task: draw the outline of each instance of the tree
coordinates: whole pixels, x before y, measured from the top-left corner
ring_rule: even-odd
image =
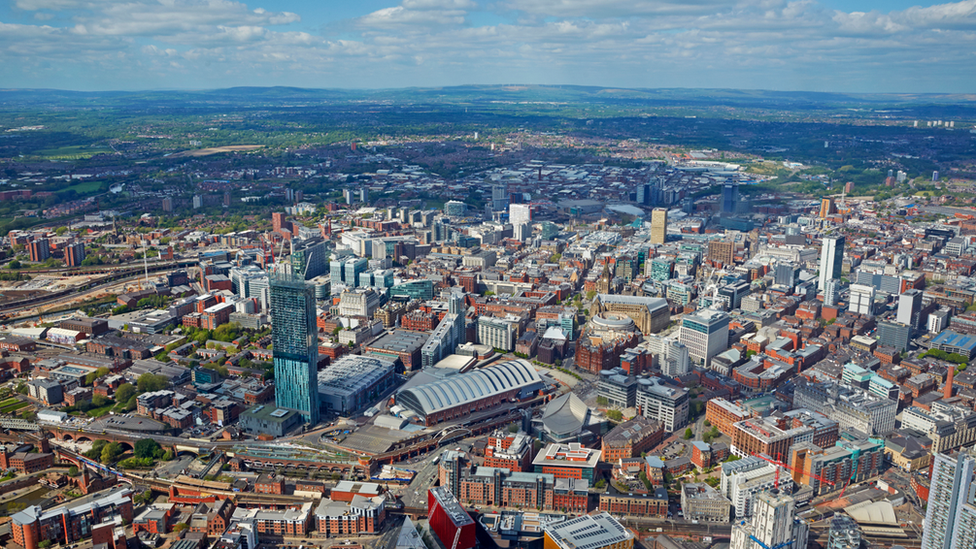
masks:
[[[693,432],[691,428],[686,428],[684,435],[684,439],[686,440],[690,440],[693,436]]]
[[[607,410],[607,417],[614,421],[621,421],[623,416],[621,410]]]
[[[110,370],[105,367],[100,367],[96,371],[88,373],[85,378],[85,385],[93,385],[94,381],[109,374]]]
[[[143,374],[138,378],[137,385],[138,389],[141,393],[157,391],[164,389],[169,383],[167,378],[163,376],[154,374],[148,372]]]
[[[79,473],[79,470],[77,466],[73,465],[69,467],[68,471],[68,475],[72,477],[76,477]]]
[[[172,450],[166,450],[162,457],[163,462],[164,461],[172,461],[175,457],[175,456]]]
[[[24,395],[28,394],[28,387],[26,383],[22,381],[17,385],[16,390],[17,393]]]
[[[145,439],[141,439],[136,442],[134,448],[134,456],[137,458],[151,458],[153,459],[161,457],[165,452],[156,440],[149,438]]]
[[[115,395],[115,401],[122,403],[126,402],[136,394],[136,389],[132,384],[128,383],[124,383],[117,388]]]
[[[188,529],[189,525],[186,523],[179,523],[173,526],[173,532],[178,534]]]
[[[653,487],[646,474],[642,469],[639,474],[639,479],[644,485],[646,489],[650,492]]]
[[[115,462],[124,452],[120,444],[115,442],[113,442],[105,445],[102,449],[100,461],[105,464],[110,464]]]

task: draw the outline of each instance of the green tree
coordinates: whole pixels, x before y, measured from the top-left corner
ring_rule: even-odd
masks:
[[[124,383],[117,388],[115,395],[115,401],[122,403],[126,402],[136,394],[136,389],[132,384],[128,383]]]
[[[169,383],[166,377],[148,372],[143,374],[138,378],[137,385],[139,392],[143,393],[157,391],[161,390],[168,386]]]
[[[621,421],[623,417],[621,410],[607,410],[607,417],[614,421]]]
[[[73,465],[69,467],[68,471],[68,475],[72,477],[76,477],[79,473],[79,470],[77,466]]]
[[[28,387],[26,383],[27,382],[22,381],[17,385],[16,389],[15,389],[17,393],[24,395],[28,394]]]
[[[686,428],[684,435],[684,439],[686,440],[690,440],[693,436],[693,432],[691,428]]]
[[[124,452],[120,444],[115,442],[113,442],[105,445],[102,449],[100,457],[100,461],[105,464],[110,464],[115,462]]]
[[[157,441],[150,438],[141,439],[136,442],[134,448],[134,456],[137,458],[158,458],[163,455],[164,451]]]
[[[100,367],[96,371],[88,373],[85,378],[85,385],[93,385],[94,381],[109,374],[110,370],[105,367]]]

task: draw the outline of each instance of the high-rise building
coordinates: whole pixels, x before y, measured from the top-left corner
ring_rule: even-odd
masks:
[[[44,238],[39,238],[32,241],[28,244],[29,259],[33,262],[42,262],[47,260],[50,256],[50,243],[48,239]]]
[[[872,286],[857,284],[850,285],[850,296],[849,311],[859,314],[873,316],[873,306],[875,294],[875,288]]]
[[[933,465],[929,495],[921,545],[921,549],[961,549],[976,547],[976,493],[972,488],[976,478],[976,458],[971,454],[964,451],[951,454],[938,454]]]
[[[836,209],[835,204],[832,198],[823,198],[821,204],[819,215],[820,218],[825,218],[831,215],[836,213]]]
[[[799,283],[799,279],[800,267],[789,263],[781,263],[776,265],[774,273],[774,284],[792,287]]]
[[[850,517],[846,515],[834,515],[831,520],[826,549],[860,549],[862,536],[860,529],[856,522]]]
[[[503,211],[507,209],[509,205],[509,194],[507,185],[503,184],[494,184],[492,187],[492,201],[491,206],[493,211]]]
[[[664,244],[667,239],[667,218],[668,210],[664,208],[656,208],[652,211],[651,222],[651,243],[656,244]]]
[[[424,368],[430,367],[434,365],[445,357],[453,353],[457,346],[466,342],[465,325],[465,316],[464,296],[459,293],[452,293],[448,301],[448,311],[421,349],[421,361]]]
[[[527,204],[511,204],[509,207],[509,220],[512,225],[527,224],[531,223],[532,218],[531,207]]]
[[[648,335],[645,339],[648,350],[654,357],[655,365],[664,375],[673,378],[691,372],[689,351],[687,346],[680,342],[669,338],[652,335]]]
[[[707,366],[712,357],[727,350],[730,318],[726,312],[709,309],[704,309],[683,317],[679,335],[679,341],[688,347],[689,355]]]
[[[643,205],[651,205],[652,201],[652,186],[648,183],[642,183],[638,185],[636,191],[636,203]]]
[[[84,244],[80,242],[76,242],[66,246],[64,249],[64,254],[65,262],[68,267],[76,267],[81,265],[86,256]]]
[[[841,282],[836,279],[827,279],[825,287],[823,290],[824,297],[823,301],[825,306],[832,307],[836,306],[840,298]]]
[[[902,324],[909,325],[914,332],[920,328],[922,305],[923,291],[916,289],[909,289],[900,295],[898,304],[897,315],[897,321]]]
[[[734,258],[735,246],[734,242],[713,240],[708,243],[708,260],[719,263],[723,265],[734,265]]]
[[[328,257],[329,253],[324,240],[319,237],[299,241],[292,239],[291,244],[291,255],[290,259],[293,273],[299,276],[303,276],[305,280],[310,280],[324,274],[328,271],[329,264]]]
[[[636,405],[640,414],[644,417],[660,421],[664,426],[665,431],[674,432],[686,425],[688,421],[689,407],[689,393],[687,389],[670,385],[660,378],[639,378],[636,397]]]
[[[738,184],[730,181],[723,184],[723,190],[722,213],[735,213],[738,205]]]
[[[823,238],[819,271],[819,282],[818,289],[822,291],[826,285],[826,281],[830,279],[839,279],[841,275],[845,243],[846,241],[844,236],[828,237]]]
[[[730,545],[730,549],[770,549],[775,547],[797,549],[807,547],[809,526],[795,515],[795,499],[775,489],[767,493],[756,495],[754,512],[750,520],[740,521],[733,525]]]
[[[893,347],[900,352],[905,352],[907,350],[911,336],[911,326],[898,322],[891,322],[883,321],[878,323],[878,344]]]
[[[273,358],[277,406],[298,411],[305,422],[313,425],[319,422],[319,398],[317,380],[318,346],[316,316],[316,302],[313,288],[300,277],[287,272],[272,273],[270,284],[270,306],[272,321]]]
[[[192,198],[192,205],[193,209],[197,209],[201,208],[203,204],[203,200],[202,196],[198,195],[194,195]]]

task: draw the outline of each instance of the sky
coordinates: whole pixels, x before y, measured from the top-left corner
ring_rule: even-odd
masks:
[[[0,0],[0,87],[90,90],[210,89],[238,86],[293,86],[309,88],[389,88],[513,84],[580,85],[620,88],[723,88],[882,93],[976,93],[976,0],[942,3],[901,0],[169,0]]]

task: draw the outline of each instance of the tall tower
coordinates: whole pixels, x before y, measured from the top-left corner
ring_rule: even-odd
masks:
[[[795,516],[795,500],[790,496],[781,494],[775,488],[767,493],[762,493],[756,496],[753,516],[749,519],[733,524],[730,549],[768,549],[774,547],[782,547],[792,549],[799,549],[807,547],[808,525]]]
[[[956,549],[976,547],[976,491],[973,486],[976,473],[976,460],[972,454],[963,452],[952,454],[937,454],[932,471],[929,499],[921,545],[921,549]]]
[[[916,289],[909,289],[899,296],[897,315],[897,322],[910,326],[913,332],[920,328],[920,316],[922,305],[923,291]]]
[[[666,242],[667,234],[667,216],[668,210],[664,208],[656,208],[652,211],[651,222],[651,243],[658,244],[663,244]]]
[[[737,208],[738,200],[738,185],[730,180],[723,185],[723,190],[722,213],[735,213]]]
[[[836,236],[832,237],[828,236],[823,238],[819,271],[819,282],[818,289],[822,291],[825,289],[827,280],[832,279],[839,279],[841,275],[845,243],[846,241],[844,236]]]
[[[277,406],[298,411],[305,422],[313,425],[319,422],[319,398],[317,378],[318,349],[316,315],[316,302],[313,287],[306,284],[301,276],[286,272],[272,274],[270,284],[270,309],[272,316],[272,337]]]

